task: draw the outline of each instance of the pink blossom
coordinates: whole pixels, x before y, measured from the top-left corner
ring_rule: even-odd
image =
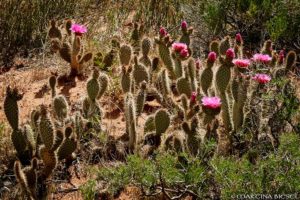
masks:
[[[71,31],[75,33],[75,35],[82,36],[83,34],[87,32],[87,28],[83,25],[77,24],[72,24],[72,25],[70,29]]]
[[[188,24],[187,23],[186,21],[182,21],[181,26],[182,29],[187,29]]]
[[[271,79],[271,77],[269,75],[265,74],[256,74],[252,79],[257,81],[257,82],[261,84],[265,84],[269,82]]]
[[[212,53],[211,51],[208,55],[208,61],[211,62],[215,62],[216,58],[217,58],[217,54],[216,53],[212,51]]]
[[[271,61],[272,59],[273,58],[266,54],[255,54],[252,59],[256,62],[265,63],[265,64]]]
[[[180,56],[183,58],[185,58],[189,56],[189,54],[188,49],[182,49],[180,52]]]
[[[234,59],[232,62],[238,67],[243,68],[247,68],[250,64],[250,60],[248,59]]]
[[[237,33],[235,38],[238,43],[241,43],[242,41],[242,37],[240,33]]]
[[[160,36],[163,37],[167,35],[167,32],[165,28],[163,27],[161,27],[159,31]]]
[[[172,47],[175,52],[180,53],[182,50],[187,49],[187,45],[184,43],[176,43],[176,42],[172,44]]]
[[[190,99],[191,102],[194,103],[196,102],[197,92],[193,91],[195,92],[192,92]]]
[[[233,48],[229,48],[226,52],[226,57],[232,59],[235,57],[235,53]]]
[[[221,105],[221,99],[218,97],[206,97],[208,96],[204,97],[201,99],[202,103],[203,106],[210,109],[216,109],[220,107]]]

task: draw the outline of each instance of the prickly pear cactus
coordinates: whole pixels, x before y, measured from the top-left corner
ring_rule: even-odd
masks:
[[[146,98],[147,92],[146,90],[147,84],[144,80],[141,84],[139,91],[137,92],[136,103],[136,108],[137,116],[140,116],[143,111]]]
[[[63,121],[68,115],[68,108],[69,110],[68,104],[66,98],[62,95],[57,95],[59,96],[55,96],[53,100],[53,108],[57,117],[60,121]]]
[[[46,146],[42,145],[39,150],[39,155],[43,162],[45,166],[42,171],[42,176],[46,179],[50,177],[54,169],[56,168],[58,160],[57,159],[57,154],[53,151],[47,148]]]
[[[156,37],[155,41],[158,46],[158,49],[159,55],[165,66],[170,74],[173,80],[174,79],[176,78],[173,60],[172,59],[169,47],[171,46],[172,42],[169,37],[170,36],[165,36],[167,37],[160,37],[159,39],[157,38]]]
[[[122,86],[123,93],[125,93],[129,92],[132,84],[132,80],[131,75],[132,68],[130,66],[128,69],[124,66],[122,66],[121,79],[121,88]]]
[[[95,101],[99,94],[100,88],[100,84],[98,79],[99,77],[99,71],[95,69],[93,72],[92,78],[87,82],[87,91],[89,99],[93,102],[95,102]]]
[[[200,84],[202,88],[202,91],[206,94],[204,95],[208,95],[208,91],[212,84],[213,78],[213,72],[212,68],[214,64],[214,62],[212,62],[208,60],[207,59],[207,64],[205,69],[203,71],[200,77]]]
[[[39,126],[39,132],[43,143],[47,149],[51,149],[51,148],[53,145],[55,137],[54,136],[54,127],[52,122],[49,116],[46,106],[42,105],[41,108],[41,116]]]
[[[109,79],[107,75],[103,73],[102,72],[99,76],[99,79],[98,79],[100,86],[100,88],[97,99],[100,99],[103,95],[107,89],[108,85]]]
[[[184,77],[182,77],[178,79],[176,83],[177,89],[180,95],[181,94],[185,94],[189,97],[191,96],[192,90],[191,85],[188,79]]]
[[[6,94],[6,96],[4,100],[4,111],[7,119],[9,123],[13,130],[18,130],[19,126],[19,110],[17,102],[21,100],[23,96],[23,95],[18,92],[17,88],[13,89],[12,89],[9,87],[7,87]]]
[[[226,55],[226,51],[231,47],[230,41],[230,37],[228,36],[226,36],[219,44],[219,52],[222,56]]]
[[[128,45],[124,45],[126,44],[122,45],[120,48],[119,55],[120,62],[122,66],[128,66],[130,63],[132,55],[132,50],[130,46]]]
[[[56,77],[55,76],[51,76],[49,79],[49,85],[51,89],[52,98],[56,96]]]
[[[219,45],[220,45],[218,40],[215,40],[211,42],[209,46],[209,47],[210,52],[215,52],[217,55],[219,52]]]
[[[137,57],[135,57],[134,60],[135,64],[133,68],[133,77],[136,85],[140,85],[141,82],[146,81],[144,82],[149,82],[149,78],[150,78],[147,68],[143,65],[139,63],[138,62]]]
[[[135,150],[136,146],[137,135],[136,130],[136,106],[134,100],[134,99],[131,93],[128,93],[126,98],[125,101],[125,110],[126,124],[126,128],[129,134],[129,149],[132,153]]]
[[[170,115],[166,110],[162,109],[158,110],[155,114],[154,121],[155,123],[156,135],[160,135],[164,133],[165,133],[168,128],[170,124]]]
[[[151,61],[149,57],[149,53],[151,49],[151,40],[148,38],[144,38],[142,42],[142,56],[139,60],[139,62],[140,62],[146,66],[146,67],[150,67],[151,65]]]
[[[72,136],[72,133],[73,131],[71,127],[67,127],[65,130],[65,135],[64,139],[62,143],[58,149],[57,153],[59,161],[60,160],[65,159],[71,156],[73,152],[77,149],[77,143],[76,139]]]

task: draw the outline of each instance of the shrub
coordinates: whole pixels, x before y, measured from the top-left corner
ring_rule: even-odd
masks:
[[[250,162],[247,155],[240,159],[237,159],[233,157],[226,158],[222,157],[215,157],[211,162],[212,167],[213,167],[216,180],[220,187],[221,191],[221,197],[225,199],[232,197],[232,195],[243,194],[287,194],[299,194],[300,188],[299,189],[300,181],[299,175],[300,173],[300,152],[298,147],[300,140],[299,136],[293,133],[285,133],[280,138],[281,145],[279,146],[278,150],[264,158],[258,158],[255,164]]]

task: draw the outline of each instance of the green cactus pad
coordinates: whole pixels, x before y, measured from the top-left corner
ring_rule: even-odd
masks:
[[[9,87],[7,87],[6,94],[6,96],[4,100],[4,111],[7,119],[12,129],[17,130],[19,126],[19,110],[17,102],[21,100],[23,96],[24,95],[19,94],[19,93],[17,89],[18,88],[12,89]]]
[[[122,45],[120,49],[119,54],[120,62],[122,66],[126,66],[130,64],[131,59],[132,51],[131,47],[128,45]]]
[[[56,96],[53,100],[53,108],[58,119],[62,121],[62,120],[66,118],[68,114],[68,104],[66,99],[63,95],[60,95]]]
[[[183,77],[182,77],[178,79],[176,84],[178,92],[180,93],[178,94],[185,94],[189,97],[191,96],[191,92],[192,92],[191,86],[187,78]]]
[[[224,56],[225,54],[226,56],[226,52],[231,46],[230,41],[230,37],[228,36],[227,36],[222,40],[221,41],[219,45],[219,53]]]
[[[170,124],[170,115],[166,110],[162,109],[158,110],[155,114],[155,120],[154,118],[155,123],[156,133],[157,135],[161,135],[161,134],[165,133]]]
[[[139,63],[138,64],[137,57],[135,57],[135,64],[133,70],[133,77],[136,85],[140,85],[140,83],[144,81],[149,82],[149,76],[150,78],[147,68],[145,66]]]
[[[39,132],[43,143],[46,147],[47,149],[51,149],[52,146],[55,138],[54,137],[54,127],[52,122],[48,115],[47,108],[44,106],[42,106],[41,109],[41,116],[39,126]]]
[[[107,89],[108,85],[109,79],[107,75],[103,73],[101,73],[98,79],[100,86],[100,88],[97,99],[100,99],[103,95]]]
[[[100,89],[100,84],[98,80],[99,74],[98,75],[98,76],[94,74],[100,73],[95,71],[97,71],[96,69],[93,74],[93,76],[87,83],[87,90],[88,96],[92,102],[94,102],[98,96]]]

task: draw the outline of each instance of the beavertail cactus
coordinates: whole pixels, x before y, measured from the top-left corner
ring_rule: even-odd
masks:
[[[51,27],[50,28],[48,32],[48,34],[49,38],[53,39],[54,38],[58,38],[60,41],[62,38],[62,34],[58,27],[57,28],[57,24],[55,20],[52,20],[50,24]]]
[[[155,39],[155,41],[158,46],[158,51],[161,59],[168,71],[174,80],[176,77],[174,70],[175,70],[169,47],[172,45],[172,41],[171,41],[169,36],[168,35],[166,36],[160,36],[160,37]]]
[[[77,142],[73,134],[72,136],[73,130],[71,127],[66,127],[65,131],[64,140],[63,139],[62,143],[58,149],[57,153],[59,161],[60,160],[65,159],[70,157],[72,154],[77,148]]]
[[[132,54],[132,50],[130,46],[128,45],[124,45],[126,44],[122,45],[120,48],[119,55],[120,62],[122,66],[126,66],[130,64]]]
[[[50,149],[53,145],[55,138],[54,131],[54,127],[52,122],[49,116],[47,109],[45,105],[42,105],[41,108],[41,114],[39,126],[39,131],[42,141],[45,146],[45,148]]]
[[[147,91],[146,90],[147,84],[144,80],[140,85],[140,88],[138,92],[137,91],[136,102],[136,108],[137,116],[140,116],[143,111],[145,102],[146,100]]]
[[[32,199],[37,199],[37,174],[38,160],[35,158],[33,158],[31,162],[31,166],[27,167],[22,170],[21,167],[21,163],[18,161],[15,162],[14,167],[14,172],[16,176],[17,181],[19,182],[24,193],[30,197]]]
[[[206,94],[204,95],[208,95],[208,89],[211,87],[213,78],[213,72],[212,68],[216,60],[216,53],[214,52],[210,52],[208,56],[206,64],[206,68],[203,71],[200,77],[200,84],[202,88],[202,91]]]
[[[200,138],[198,134],[199,120],[197,117],[194,117],[191,122],[190,124],[187,122],[183,122],[182,127],[183,131],[186,133],[187,139],[186,141],[188,149],[190,154],[194,156],[197,156],[199,150],[200,144]]]
[[[295,51],[292,51],[288,52],[288,53],[286,57],[286,61],[285,65],[286,71],[288,71],[292,70],[295,66],[297,58],[296,52]]]
[[[132,80],[131,76],[132,66],[128,67],[128,69],[124,66],[122,66],[121,79],[121,85],[123,92],[124,93],[125,93],[129,92],[132,84]]]
[[[99,76],[98,80],[100,85],[100,88],[97,99],[100,99],[103,95],[107,89],[108,85],[109,79],[107,75],[103,73],[102,72]]]
[[[125,100],[125,112],[126,124],[126,128],[129,134],[129,149],[132,153],[136,148],[136,142],[137,138],[136,127],[136,106],[134,100],[134,99],[131,93],[128,93]]]
[[[149,77],[150,79],[149,73],[146,67],[140,63],[138,61],[136,56],[134,59],[135,64],[133,68],[133,77],[136,85],[139,85],[141,82],[146,81],[144,82],[149,82]]]
[[[53,108],[57,117],[60,121],[63,121],[66,117],[67,119],[68,113],[68,108],[69,110],[68,104],[66,98],[62,95],[57,95],[59,96],[55,96],[53,100]]]
[[[272,50],[273,52],[272,47],[272,41],[270,40],[266,40],[268,41],[265,41],[264,45],[261,51],[262,54],[266,54],[270,56],[271,58],[272,54]]]
[[[184,77],[180,77],[182,78],[177,79],[176,86],[179,93],[180,94],[185,94],[189,97],[191,96],[192,90],[191,85],[188,79],[189,78]]]
[[[144,38],[142,42],[142,56],[139,60],[139,62],[140,62],[146,66],[146,67],[150,67],[151,65],[151,61],[149,57],[149,53],[151,49],[151,40],[148,38]]]
[[[95,102],[97,97],[98,97],[100,89],[100,84],[98,79],[99,77],[99,71],[96,69],[94,69],[91,79],[87,82],[87,91],[89,99],[93,102]]]
[[[219,51],[219,45],[220,45],[218,40],[214,40],[210,43],[209,48],[210,52],[216,52],[214,53],[219,54],[220,49]]]
[[[226,52],[231,46],[230,41],[230,37],[228,36],[226,36],[219,44],[219,53],[223,56],[227,55],[226,54]]]
[[[170,117],[169,113],[165,110],[163,109],[159,109],[161,110],[158,110],[155,114],[154,120],[156,132],[156,135],[160,135],[166,132],[166,131],[170,124]]]
[[[186,21],[184,21],[181,23],[181,27],[182,35],[180,39],[181,44],[182,43],[185,43],[188,47],[190,44],[190,37],[193,31],[193,29],[191,26],[189,29]]]
[[[6,92],[6,96],[4,100],[4,111],[7,119],[9,123],[13,130],[17,130],[19,127],[19,110],[17,102],[21,100],[23,96],[23,95],[19,93],[17,88],[13,89],[12,89],[9,87],[7,87]]]
[[[51,89],[52,98],[56,96],[56,86],[57,80],[56,82],[56,78],[54,75],[50,77],[49,80],[49,85]]]

